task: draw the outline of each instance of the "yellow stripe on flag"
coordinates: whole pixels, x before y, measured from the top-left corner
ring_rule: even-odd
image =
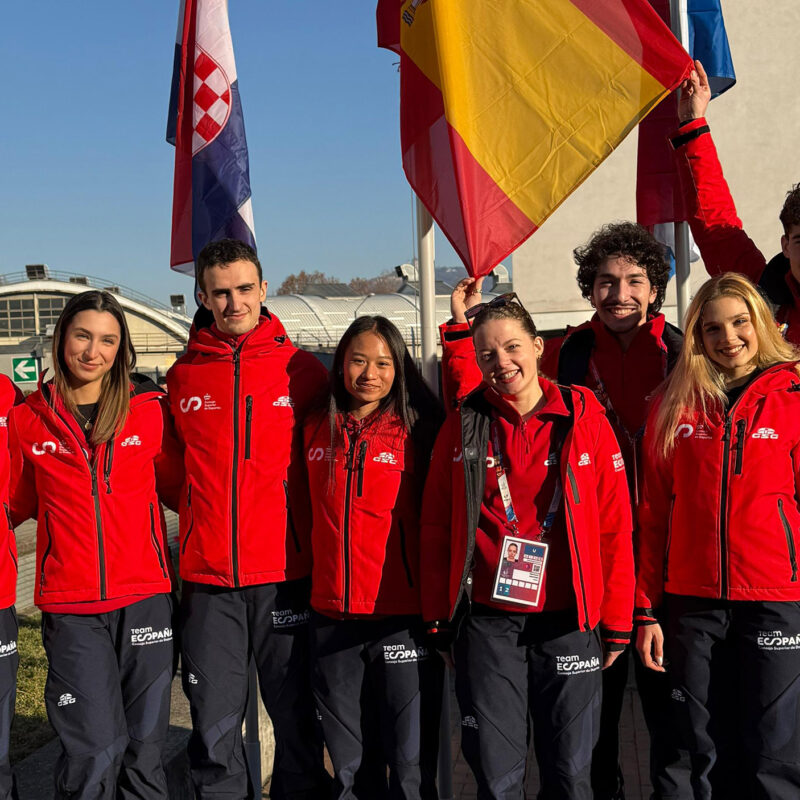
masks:
[[[442,91],[447,119],[479,163],[510,199],[538,226],[615,147],[667,90],[568,0],[430,0],[417,7],[413,26],[403,25],[402,47],[428,78]]]

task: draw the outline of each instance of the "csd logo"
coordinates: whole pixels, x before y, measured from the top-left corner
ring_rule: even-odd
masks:
[[[686,424],[685,423],[678,426],[675,433],[675,438],[689,438],[694,433],[694,429],[692,425]]]
[[[200,410],[202,403],[201,397],[196,396],[182,399],[180,402],[180,408],[183,413]]]
[[[38,456],[47,453],[54,454],[57,450],[57,446],[55,442],[51,441],[46,441],[41,443],[33,443],[32,448],[32,453]]]
[[[311,448],[308,452],[308,461],[312,462],[315,461],[322,461],[325,453],[322,447],[318,447],[316,448]]]

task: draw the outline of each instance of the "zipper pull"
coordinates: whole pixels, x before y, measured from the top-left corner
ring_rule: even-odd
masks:
[[[349,433],[344,432],[348,439],[349,447],[346,453],[346,469],[352,471],[354,468],[355,444],[355,438],[351,439]]]
[[[358,465],[358,469],[362,471],[364,470],[366,452],[368,444],[366,440],[363,440],[360,445],[359,450]]]

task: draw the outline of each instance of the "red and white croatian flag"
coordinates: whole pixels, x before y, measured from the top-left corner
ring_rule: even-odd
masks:
[[[249,160],[228,16],[227,0],[181,0],[166,140],[176,146],[175,161],[172,236],[170,266],[181,273],[194,274],[194,261],[200,250],[209,242],[225,238],[239,239],[255,248],[255,241],[249,173]]]

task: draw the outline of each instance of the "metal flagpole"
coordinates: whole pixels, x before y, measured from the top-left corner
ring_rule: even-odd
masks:
[[[432,217],[421,201],[417,197],[416,204],[418,251],[419,255],[418,276],[418,284],[420,303],[420,318],[422,358],[422,374],[432,390],[438,394],[437,338],[436,334],[434,248],[434,229]]]
[[[674,226],[674,239],[676,270],[676,281],[678,320],[679,325],[683,325],[686,311],[690,300],[690,258],[689,227],[686,221],[675,221]],[[686,0],[670,0],[670,15],[672,32],[687,51],[689,46],[688,23]]]
[[[418,197],[416,203],[417,231],[419,260],[418,265],[418,284],[420,304],[422,363],[422,374],[431,389],[438,395],[439,388],[437,352],[437,331],[435,309],[436,300],[434,258],[434,229],[432,217]],[[438,778],[438,792],[440,800],[453,800],[450,718],[450,671],[446,667],[443,672],[443,688],[439,735]],[[431,657],[439,657],[431,653]]]

